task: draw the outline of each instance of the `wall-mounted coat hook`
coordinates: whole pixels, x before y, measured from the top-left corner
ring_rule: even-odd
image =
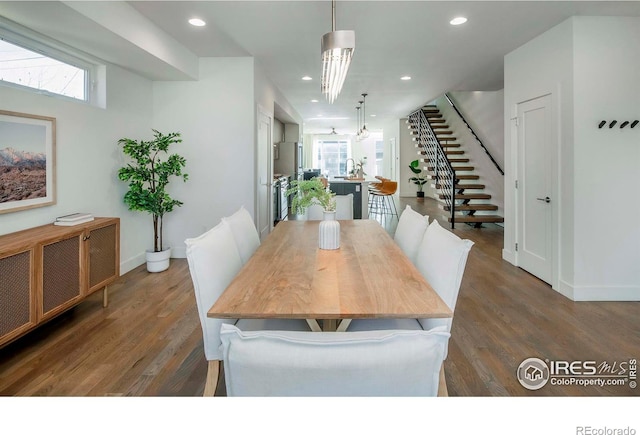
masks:
[[[602,128],[606,123],[606,121],[604,120],[600,122],[599,127],[600,128]]]
[[[614,120],[609,124],[609,128],[613,128],[616,124],[617,122],[618,121]]]
[[[629,123],[629,121],[624,121],[620,126],[621,130],[622,129],[628,125]]]
[[[629,127],[634,128],[639,122],[639,120],[634,120],[631,124],[631,126]]]

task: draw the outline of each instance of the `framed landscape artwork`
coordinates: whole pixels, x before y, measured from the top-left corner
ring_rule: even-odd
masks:
[[[56,131],[55,118],[5,111],[0,110],[0,214],[55,204],[55,139]]]

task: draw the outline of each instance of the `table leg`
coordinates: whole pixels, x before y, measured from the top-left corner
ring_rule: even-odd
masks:
[[[317,320],[315,319],[306,319],[307,322],[312,332],[320,332],[323,330],[322,329],[319,325]]]
[[[312,332],[345,332],[347,329],[352,319],[325,319],[321,320],[322,324],[322,327],[320,327],[320,323],[315,319],[306,319],[307,322]]]
[[[352,319],[342,319],[336,330],[336,332],[345,332],[350,324]]]

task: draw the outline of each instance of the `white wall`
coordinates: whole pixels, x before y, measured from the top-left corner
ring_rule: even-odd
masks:
[[[409,164],[414,160],[423,158],[424,156],[419,155],[419,150],[416,146],[416,142],[414,141],[406,122],[408,118],[403,118],[399,120],[399,165],[398,188],[400,197],[416,197],[418,186],[408,180],[414,175],[409,168]],[[426,196],[433,196],[433,189],[429,188],[430,182],[422,186]],[[427,167],[426,163],[423,162],[421,167]],[[425,169],[423,175],[427,174]]]
[[[504,168],[504,89],[496,91],[459,91],[449,92],[448,94],[488,150],[501,168]],[[450,105],[447,101],[446,105],[450,107]]]
[[[273,126],[273,143],[276,144],[281,142],[284,141],[284,132],[285,128],[283,123],[277,119],[274,119]]]
[[[517,257],[513,250],[516,234],[516,204],[513,183],[517,176],[517,150],[516,131],[509,118],[515,116],[516,104],[545,94],[551,94],[555,137],[557,144],[552,180],[554,205],[553,236],[558,242],[554,253],[553,288],[575,300],[640,300],[640,277],[637,266],[640,262],[640,232],[632,217],[638,214],[638,203],[631,198],[639,185],[634,174],[640,161],[638,147],[640,130],[598,129],[597,124],[604,119],[637,119],[640,111],[640,92],[636,76],[640,65],[637,49],[640,22],[639,18],[587,17],[574,17],[558,25],[505,57],[505,225],[503,258],[517,265]]]
[[[144,262],[144,250],[151,245],[153,235],[151,218],[138,212],[129,212],[122,200],[127,185],[117,179],[117,170],[125,163],[116,142],[123,137],[137,138],[150,137],[152,125],[152,82],[120,68],[109,66],[107,70],[107,109],[100,109],[83,103],[65,100],[7,87],[0,86],[0,107],[5,110],[47,116],[56,118],[57,135],[56,152],[57,178],[57,204],[50,206],[0,215],[0,235],[52,222],[58,216],[75,212],[88,212],[98,216],[121,217],[121,274]]]
[[[198,235],[218,224],[221,218],[231,214],[243,205],[253,216],[254,212],[255,172],[254,167],[255,145],[255,114],[253,80],[253,58],[200,58],[199,80],[191,82],[154,82],[153,87],[153,127],[164,132],[179,131],[184,141],[174,147],[174,151],[186,157],[186,170],[190,179],[185,183],[175,179],[170,186],[171,195],[185,204],[165,217],[165,245],[172,246],[172,257],[185,257],[184,239]]]
[[[399,169],[400,149],[400,122],[397,118],[393,120],[386,121],[381,124],[383,132],[384,149],[383,154],[383,173],[378,175],[388,178],[392,178],[392,174],[397,174]],[[391,148],[392,142],[395,142],[396,149],[394,154]],[[395,156],[395,161],[393,160],[392,156]],[[397,179],[397,175],[393,177]]]
[[[552,187],[556,190],[553,196],[553,224],[554,240],[557,240],[557,250],[553,253],[554,261],[552,287],[557,290],[564,285],[573,286],[573,180],[572,176],[573,126],[573,40],[572,35],[573,21],[569,19],[529,42],[505,57],[505,107],[504,112],[505,122],[505,221],[503,258],[517,266],[517,258],[515,249],[516,235],[517,207],[515,184],[517,177],[517,131],[513,119],[517,113],[517,104],[547,94],[552,94],[553,122],[557,133],[554,138],[558,150],[553,159],[557,164],[553,173]],[[562,171],[557,171],[561,165]]]
[[[575,222],[574,259],[575,263],[574,296],[581,299],[607,299],[618,296],[624,299],[640,300],[640,225],[636,220],[640,213],[638,170],[640,166],[640,127],[620,129],[622,121],[640,119],[640,51],[637,46],[640,39],[640,18],[600,17],[581,17],[574,19],[574,65],[575,77],[574,132],[575,190],[574,202]],[[597,125],[602,120],[615,120],[619,123],[613,128],[598,129]]]

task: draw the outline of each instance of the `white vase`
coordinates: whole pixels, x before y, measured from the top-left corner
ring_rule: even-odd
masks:
[[[147,269],[148,272],[160,272],[164,271],[168,269],[170,264],[171,248],[164,249],[164,251],[156,252],[149,250],[146,251]]]
[[[340,244],[340,224],[336,219],[336,211],[327,212],[329,211],[323,211],[323,219],[319,225],[319,249],[334,250],[339,248]]]

